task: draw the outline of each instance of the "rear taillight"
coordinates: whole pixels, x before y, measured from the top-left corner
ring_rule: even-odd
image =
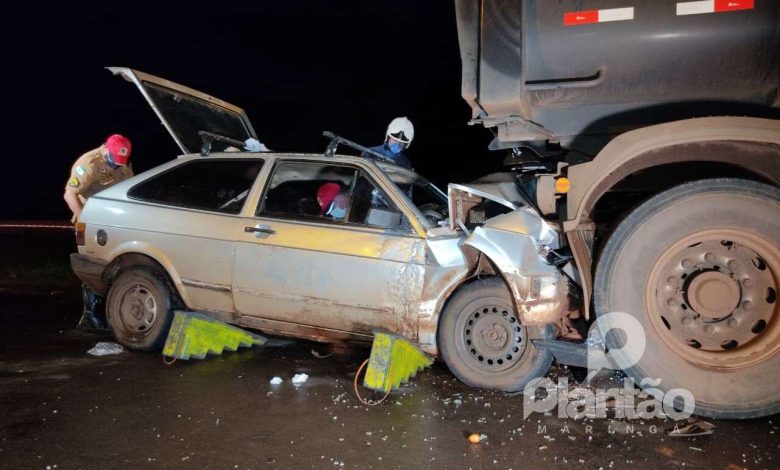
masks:
[[[75,230],[76,242],[78,246],[85,246],[85,233],[86,223],[75,223]]]

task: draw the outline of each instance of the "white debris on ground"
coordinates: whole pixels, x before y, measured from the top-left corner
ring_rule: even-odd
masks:
[[[94,347],[87,351],[89,355],[90,354],[96,356],[101,356],[117,354],[124,352],[124,348],[120,345],[112,342],[98,342]]]
[[[308,374],[302,373],[300,374],[295,374],[292,379],[292,381],[293,385],[297,386],[302,384],[306,382],[309,378]]]
[[[270,380],[270,382],[273,385],[278,385],[282,383],[283,381],[284,380],[280,377],[276,376]]]

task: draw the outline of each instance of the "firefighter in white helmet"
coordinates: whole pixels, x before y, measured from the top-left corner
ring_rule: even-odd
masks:
[[[400,166],[408,168],[412,168],[411,161],[404,155],[403,151],[408,148],[412,141],[414,136],[414,127],[411,121],[405,117],[397,117],[391,121],[387,129],[384,143],[379,146],[369,148],[384,155]]]

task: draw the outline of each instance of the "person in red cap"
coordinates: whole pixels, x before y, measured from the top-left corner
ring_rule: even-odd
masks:
[[[118,182],[133,177],[133,172],[129,162],[131,151],[131,141],[120,134],[112,134],[101,146],[82,155],[72,166],[70,177],[65,186],[64,198],[73,215],[71,221],[75,223],[80,215],[87,198],[104,189]]]
[[[324,215],[334,198],[338,195],[340,191],[340,186],[336,183],[331,182],[323,184],[318,190],[317,195],[317,201],[320,207],[320,215]]]
[[[112,134],[101,146],[82,155],[72,166],[70,177],[65,186],[64,198],[73,215],[71,222],[77,222],[87,198],[112,185],[133,176],[132,168],[129,163],[131,151],[131,142],[124,136],[117,134]],[[107,330],[104,311],[103,299],[85,284],[82,284],[82,297],[84,305],[84,310],[77,327],[82,329],[103,331]]]
[[[328,216],[340,220],[346,216],[346,212],[349,199],[347,195],[343,193],[339,184],[331,182],[322,185],[318,190],[317,197],[317,201],[320,207],[320,216]]]

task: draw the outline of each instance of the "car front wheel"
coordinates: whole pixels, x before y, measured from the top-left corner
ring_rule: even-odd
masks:
[[[474,281],[459,289],[448,302],[442,314],[438,330],[438,345],[442,356],[452,373],[463,382],[473,387],[510,392],[520,391],[531,379],[543,376],[548,371],[553,359],[551,353],[538,350],[531,340],[538,339],[552,339],[554,330],[549,326],[543,327],[524,326],[517,320],[511,294],[501,278],[491,277]]]
[[[175,298],[167,284],[165,274],[157,270],[145,267],[134,267],[122,271],[112,284],[108,293],[106,308],[106,315],[109,327],[119,343],[131,350],[156,351],[161,349],[167,336],[173,317]]]

